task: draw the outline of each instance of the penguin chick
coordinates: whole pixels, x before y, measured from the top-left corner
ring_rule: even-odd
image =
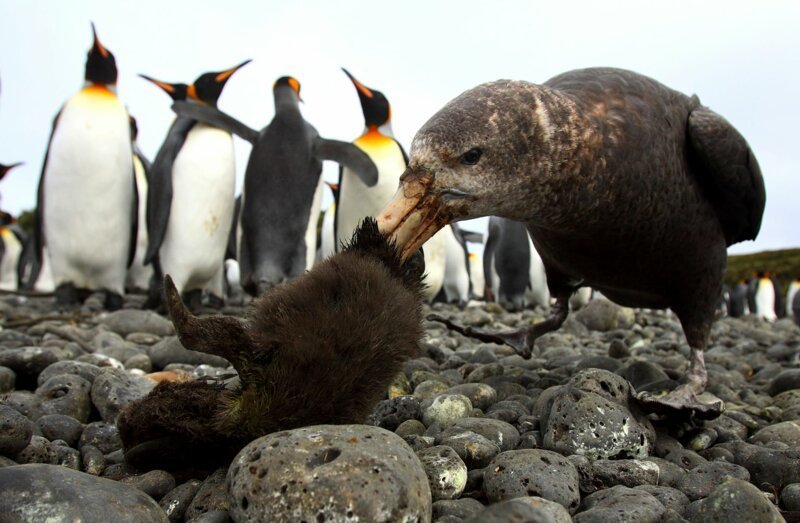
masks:
[[[180,384],[161,382],[149,395],[129,405],[116,420],[129,463],[140,468],[185,465],[198,457],[219,462],[230,458],[252,439],[277,431],[321,423],[362,423],[384,395],[391,380],[401,369],[402,362],[414,355],[423,333],[421,322],[422,275],[418,256],[403,264],[395,247],[378,230],[375,219],[366,218],[345,250],[316,265],[312,270],[260,296],[252,303],[245,321],[226,316],[195,317],[185,307],[169,275],[164,280],[167,307],[181,343],[189,349],[222,356],[232,363],[239,375],[239,384],[229,389],[218,384],[194,382]]]

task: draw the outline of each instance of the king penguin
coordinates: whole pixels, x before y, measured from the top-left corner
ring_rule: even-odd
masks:
[[[216,126],[179,116],[172,125],[151,169],[151,182],[148,194],[147,219],[149,242],[144,263],[155,263],[156,277],[146,307],[160,306],[160,283],[163,274],[170,274],[179,291],[185,293],[191,308],[197,310],[201,305],[203,288],[211,287],[218,297],[222,295],[223,264],[234,212],[235,168],[233,142],[231,133]],[[202,74],[191,85],[166,83],[143,76],[164,90],[174,100],[215,107],[226,83],[235,72],[249,62],[248,60],[227,70]]]
[[[774,321],[777,319],[776,308],[776,301],[777,293],[773,282],[768,272],[757,272],[754,278],[750,280],[749,289],[750,312],[760,318],[770,321]]]
[[[130,116],[131,137],[133,152],[133,163],[138,195],[138,223],[142,225],[138,227],[134,259],[128,270],[126,281],[127,290],[143,291],[148,289],[153,273],[153,265],[144,265],[144,258],[148,243],[148,234],[146,224],[147,197],[151,164],[139,148],[137,144],[138,132],[138,126],[135,118]]]
[[[350,238],[365,216],[376,216],[391,199],[396,190],[401,176],[408,164],[408,157],[404,149],[394,137],[391,124],[391,107],[389,101],[382,92],[367,87],[355,78],[350,72],[342,68],[355,87],[360,101],[365,122],[363,134],[355,140],[354,144],[366,153],[375,164],[378,170],[378,182],[373,186],[369,187],[359,180],[353,172],[346,168],[340,169],[339,191],[335,219],[335,242],[338,249],[342,241]],[[443,232],[431,238],[424,246],[426,297],[429,302],[439,293],[444,284],[445,276],[447,232]]]
[[[41,261],[44,244],[49,249],[52,274],[56,288],[56,304],[60,307],[74,306],[78,301],[80,291],[104,290],[106,294],[105,305],[108,310],[121,308],[127,267],[132,260],[135,247],[137,206],[129,119],[127,111],[116,95],[117,69],[114,55],[101,44],[93,25],[94,41],[86,62],[84,87],[65,104],[55,118],[39,184],[36,226],[36,257]]]
[[[23,247],[25,240],[25,235],[20,228],[16,225],[16,221],[10,214],[0,211],[0,290],[4,290],[13,291],[18,289],[18,268]]]
[[[786,296],[785,311],[786,317],[795,319],[795,321],[800,320],[800,318],[796,318],[793,308],[794,299],[800,289],[800,278],[795,278],[789,285]]]
[[[304,118],[300,110],[300,82],[291,76],[278,78],[273,87],[275,114],[271,122],[258,133],[216,108],[178,102],[172,106],[176,113],[225,127],[253,144],[245,174],[240,221],[241,231],[238,256],[243,289],[255,297],[303,273],[313,261],[316,250],[316,228],[323,183],[320,179],[323,160],[333,160],[350,168],[361,175],[366,185],[374,185],[377,175],[375,166],[368,156],[352,144],[323,138]]]
[[[320,245],[319,254],[316,261],[321,261],[327,258],[336,252],[335,241],[335,218],[338,196],[338,184],[326,183],[333,195],[333,200],[323,213],[322,223],[320,229]]]

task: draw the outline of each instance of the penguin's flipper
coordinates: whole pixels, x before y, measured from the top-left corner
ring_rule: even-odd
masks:
[[[132,169],[131,174],[133,185],[131,212],[131,230],[127,267],[129,268],[132,266],[135,256],[137,245],[139,221],[139,196],[136,177],[135,174],[135,169]]]
[[[225,130],[242,138],[252,144],[255,144],[259,136],[258,132],[238,120],[214,107],[197,103],[191,103],[183,101],[178,101],[172,104],[172,110],[180,116],[193,119]]]
[[[231,259],[238,260],[237,237],[238,227],[242,201],[242,195],[240,194],[235,200],[232,220],[225,255],[225,259]]]
[[[704,107],[700,107],[693,110],[688,117],[687,138],[692,153],[700,168],[694,170],[707,199],[711,202],[720,221],[728,246],[741,241],[755,239],[759,231],[766,200],[764,181],[757,161],[745,139],[728,121],[716,113]]]
[[[173,123],[169,130],[166,138],[151,166],[147,200],[146,216],[148,235],[148,245],[144,259],[144,264],[152,263],[158,252],[163,241],[168,223],[173,192],[172,181],[172,169],[175,159],[183,145],[189,132],[195,123],[193,119],[178,117]]]
[[[351,143],[334,140],[325,139],[317,136],[313,144],[313,155],[321,161],[326,160],[334,161],[353,171],[369,188],[377,184],[378,174],[377,168],[368,155],[359,148]]]
[[[43,250],[45,242],[43,217],[44,207],[44,180],[49,158],[49,153],[53,137],[60,117],[63,110],[63,105],[54,118],[42,167],[39,183],[37,190],[37,205],[34,213],[33,228],[33,244],[36,267],[41,267],[42,264]],[[29,283],[33,286],[36,280],[34,279]],[[35,274],[38,278],[38,269]]]

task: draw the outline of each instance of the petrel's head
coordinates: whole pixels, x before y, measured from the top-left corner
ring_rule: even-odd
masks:
[[[521,220],[525,218],[526,202],[536,186],[530,183],[530,171],[536,168],[538,153],[550,129],[542,130],[541,116],[538,112],[538,86],[522,82],[502,80],[480,85],[458,96],[432,117],[416,134],[411,145],[409,166],[400,178],[400,186],[394,198],[377,217],[381,231],[392,236],[404,258],[414,253],[426,240],[451,221],[495,215]]]

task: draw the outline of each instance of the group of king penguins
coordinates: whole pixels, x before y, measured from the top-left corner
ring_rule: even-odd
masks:
[[[352,143],[323,138],[300,114],[300,81],[288,76],[277,79],[273,87],[275,114],[271,122],[258,132],[219,110],[217,102],[227,81],[249,60],[224,71],[201,74],[192,84],[166,82],[140,75],[169,94],[177,115],[151,164],[136,145],[137,124],[116,94],[117,70],[114,54],[102,44],[93,25],[93,43],[86,60],[84,87],[63,105],[54,121],[38,188],[33,234],[27,238],[9,215],[3,217],[2,288],[55,292],[57,307],[73,307],[92,292],[104,291],[106,309],[120,309],[126,290],[148,291],[145,308],[163,308],[162,280],[169,273],[190,307],[221,306],[224,296],[242,292],[257,296],[310,268],[317,261],[337,251],[366,215],[377,215],[393,195],[409,158],[391,131],[391,105],[381,92],[367,87],[345,70],[357,91],[365,119],[365,132]],[[467,249],[467,241],[481,241],[480,235],[453,226],[443,230],[424,245],[428,299],[464,303],[483,292],[470,275],[480,276]],[[320,221],[323,182],[320,176],[324,159],[341,164],[333,203]],[[252,144],[241,196],[235,197],[234,133]],[[16,165],[2,166],[2,175],[13,169]]]
[[[791,318],[800,326],[800,278],[796,278],[789,283],[785,297],[774,274],[769,271],[757,271],[750,280],[742,279],[731,287],[726,286],[723,291],[723,302],[728,316],[737,317],[752,315],[767,321],[775,321],[783,317]]]

